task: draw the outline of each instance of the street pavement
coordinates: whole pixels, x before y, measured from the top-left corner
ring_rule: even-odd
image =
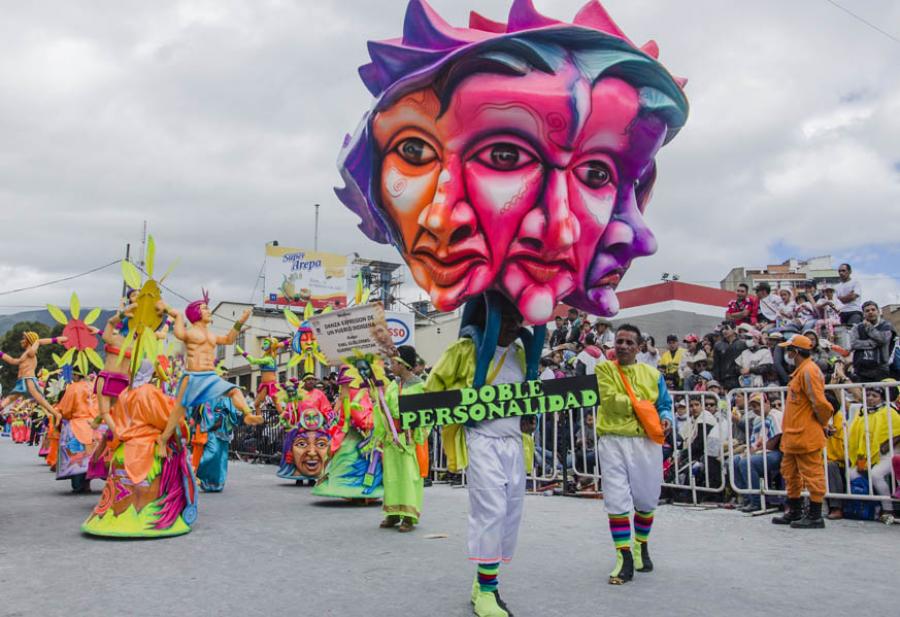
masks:
[[[466,491],[441,485],[426,489],[423,522],[413,534],[379,529],[379,507],[361,507],[312,497],[309,489],[275,478],[275,467],[231,462],[225,492],[200,495],[200,517],[188,536],[146,541],[106,540],[81,535],[79,527],[99,498],[100,483],[95,481],[93,495],[71,495],[68,482],[55,480],[33,448],[0,439],[0,617],[104,616],[258,616],[462,617],[472,615],[468,597],[474,570],[465,560]],[[528,495],[516,560],[500,569],[501,591],[516,617],[754,615],[805,613],[827,616],[895,614],[900,577],[900,527],[849,521],[830,523],[825,531],[799,531],[772,526],[769,516],[751,517],[727,510],[669,506],[660,507],[650,541],[656,570],[618,588],[605,583],[614,556],[601,501]]]

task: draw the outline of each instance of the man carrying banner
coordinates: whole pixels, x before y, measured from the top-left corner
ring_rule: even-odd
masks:
[[[525,489],[525,470],[520,416],[468,423],[464,429],[464,440],[457,440],[448,429],[462,429],[458,426],[443,428],[444,445],[458,443],[456,459],[448,452],[449,467],[455,467],[452,472],[466,468],[469,500],[468,526],[468,545],[469,559],[477,564],[477,575],[473,585],[471,597],[475,613],[481,617],[507,617],[508,611],[498,592],[498,574],[500,562],[509,562],[514,554],[523,509]],[[522,317],[513,305],[504,301],[496,350],[487,374],[486,384],[525,382],[525,352],[517,343],[523,321]],[[429,392],[460,389],[473,386],[476,361],[476,344],[469,338],[461,338],[450,346],[434,366],[424,389]]]
[[[665,432],[670,431],[672,420],[672,401],[663,377],[657,369],[635,360],[642,340],[640,329],[624,323],[616,330],[615,343],[616,361],[598,364],[595,369],[600,399],[597,408],[596,428],[598,436],[596,452],[602,475],[602,489],[611,532],[617,555],[616,565],[609,577],[609,584],[619,585],[631,581],[635,567],[639,572],[650,572],[653,568],[647,544],[660,494],[663,477],[663,459],[662,446]],[[632,552],[631,519],[633,513],[635,546]]]

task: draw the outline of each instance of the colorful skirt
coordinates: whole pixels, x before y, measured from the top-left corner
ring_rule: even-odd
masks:
[[[83,444],[77,439],[68,420],[63,420],[60,431],[56,475],[56,480],[63,480],[86,474],[89,466],[91,453],[90,447]]]
[[[322,476],[311,492],[316,496],[355,499],[379,499],[383,497],[384,491],[382,479],[383,475],[380,452],[374,451],[364,455],[359,450],[365,443],[357,430],[351,428],[344,438],[340,447],[328,463]]]
[[[221,438],[215,433],[209,433],[198,464],[196,474],[201,489],[205,492],[221,492],[224,488],[227,476],[229,441]]]
[[[86,474],[87,480],[96,479],[106,480],[109,466],[113,453],[112,443],[113,439],[112,432],[108,429],[106,424],[101,424],[98,428],[94,430],[94,438],[91,456]]]
[[[84,533],[101,536],[132,538],[151,538],[181,535],[189,532],[197,517],[195,480],[189,465],[186,450],[177,450],[164,459],[154,455],[154,462],[148,475],[143,481],[135,483],[131,481],[125,469],[125,444],[120,444],[116,450],[111,461],[110,471],[99,502],[81,528]]]

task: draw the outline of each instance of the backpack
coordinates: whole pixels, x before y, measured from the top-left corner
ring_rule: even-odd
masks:
[[[876,514],[877,502],[873,501],[845,500],[843,504],[843,514],[845,518],[860,520],[876,520]],[[869,480],[867,476],[861,476],[850,481],[850,488],[851,494],[862,495],[869,495]]]

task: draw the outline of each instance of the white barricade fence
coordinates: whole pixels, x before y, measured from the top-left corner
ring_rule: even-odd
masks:
[[[827,444],[821,455],[826,481],[826,499],[832,507],[838,507],[843,500],[880,502],[884,511],[892,511],[891,498],[896,490],[898,477],[892,464],[894,458],[900,451],[895,434],[900,432],[892,405],[900,382],[859,383],[826,385],[826,391],[834,394],[838,410],[826,428]],[[766,509],[766,496],[786,496],[780,473],[781,454],[777,436],[774,440],[768,433],[773,427],[780,436],[787,395],[787,387],[734,389],[727,395],[732,411],[727,448],[728,467],[732,491],[754,501],[757,496],[759,509]],[[868,490],[864,493],[852,492],[853,480],[868,476]],[[885,432],[875,430],[884,424],[888,427]],[[877,435],[884,441],[875,443]]]
[[[664,446],[664,481],[663,486],[674,491],[677,501],[689,496],[692,503],[697,503],[702,494],[723,494],[726,487],[723,470],[723,447],[729,431],[723,424],[723,401],[713,392],[670,391],[674,408],[685,407],[682,416],[675,414],[672,429]],[[573,470],[576,480],[584,478],[592,480],[595,486],[602,486],[602,470],[598,466],[596,454],[598,439],[596,431],[596,408],[569,410],[569,448],[566,454],[566,466]]]

